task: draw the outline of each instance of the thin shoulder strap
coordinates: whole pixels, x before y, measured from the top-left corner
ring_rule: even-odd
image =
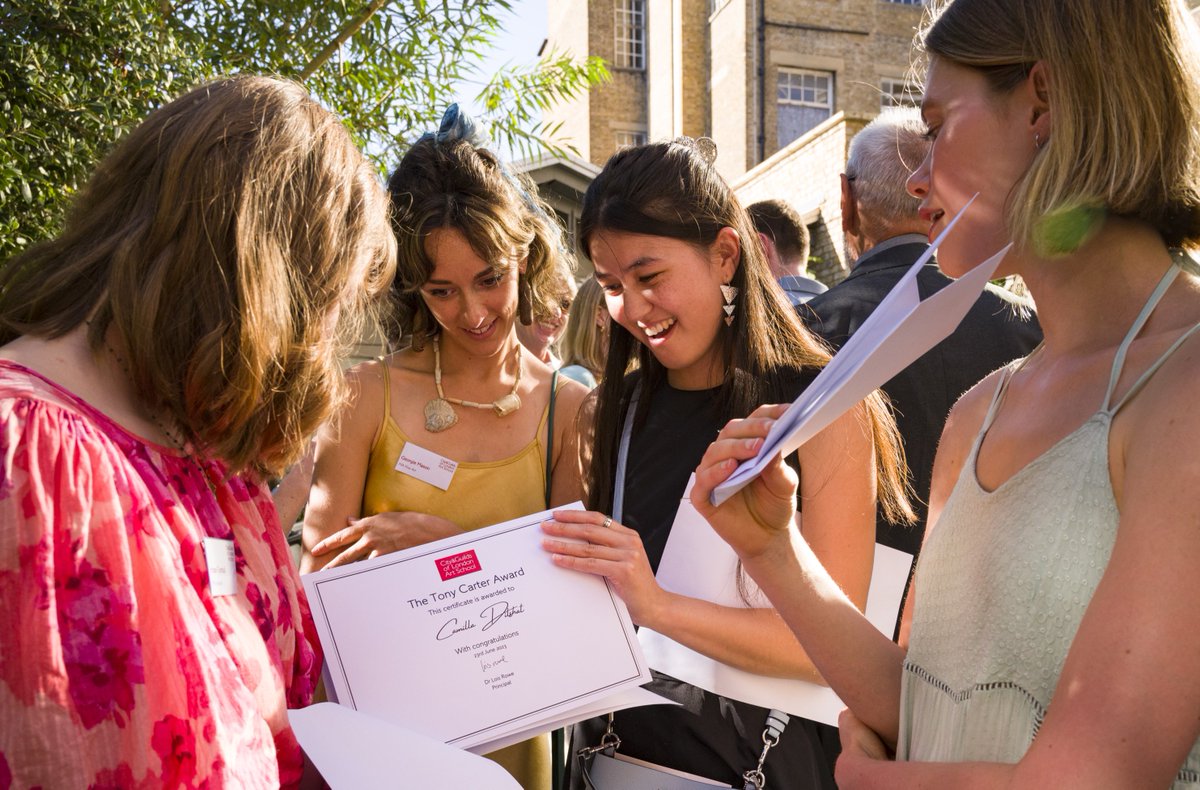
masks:
[[[987,412],[978,433],[976,441],[978,443],[981,437],[985,435],[990,428],[997,414],[1012,379],[1024,366],[1028,360],[1043,348],[1041,343],[1024,358],[1003,368],[995,389]]]
[[[381,355],[375,358],[380,367],[380,372],[384,386],[384,394],[380,420],[373,438],[372,444],[372,448],[376,447],[386,429],[386,423],[390,410],[390,374],[385,356]]]
[[[1109,383],[1101,410],[1114,415],[1139,391],[1176,349],[1194,333],[1200,324],[1194,326],[1177,338],[1167,350],[1147,368],[1115,406],[1111,405],[1113,395],[1124,366],[1129,347],[1142,329],[1168,289],[1180,272],[1180,266],[1173,262],[1158,283],[1122,341],[1114,357]]]
[[[557,368],[552,372],[551,389],[549,400],[547,422],[547,437],[544,482],[545,508],[550,509],[553,461],[554,419],[556,395],[558,383],[559,372]]]

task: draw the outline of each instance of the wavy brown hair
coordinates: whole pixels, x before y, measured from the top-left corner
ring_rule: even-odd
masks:
[[[527,267],[518,280],[518,314],[522,324],[531,325],[534,316],[551,314],[560,296],[558,267],[574,270],[574,260],[561,243],[562,233],[551,209],[539,198],[535,185],[507,172],[495,154],[466,140],[439,141],[432,136],[418,140],[403,158],[387,183],[394,211],[393,224],[399,246],[398,264],[389,302],[391,310],[385,325],[389,344],[397,349],[408,335],[416,351],[440,332],[419,291],[435,268],[424,243],[435,229],[452,228],[462,232],[476,254],[500,272],[524,257]]]
[[[0,344],[26,334],[55,338],[87,323],[90,347],[101,352],[109,327],[116,329],[118,352],[144,408],[173,422],[200,453],[225,460],[233,469],[276,472],[301,455],[310,436],[331,413],[344,388],[338,356],[366,300],[384,289],[395,262],[384,191],[342,124],[295,83],[265,77],[238,76],[200,86],[155,111],[114,149],[77,197],[62,234],[5,263],[0,272]],[[340,310],[344,333],[333,326]]]
[[[733,228],[739,236],[740,260],[730,284],[738,289],[738,320],[722,328],[718,337],[724,357],[724,378],[720,386],[720,409],[725,420],[745,416],[761,404],[792,400],[793,385],[801,368],[822,368],[830,358],[827,347],[805,328],[771,273],[751,219],[726,182],[690,143],[676,141],[626,148],[612,157],[586,192],[580,223],[581,248],[589,252],[594,235],[603,230],[675,238],[706,251],[725,227]],[[604,377],[598,389],[589,472],[587,478],[589,508],[611,511],[618,444],[624,416],[632,395],[631,379],[624,375],[636,358],[646,390],[654,390],[666,377],[666,369],[627,329],[612,321]],[[914,517],[907,498],[907,477],[903,453],[894,420],[878,390],[866,400],[866,414],[874,441],[879,499],[889,520],[910,522]],[[634,420],[643,421],[650,398],[640,398]]]

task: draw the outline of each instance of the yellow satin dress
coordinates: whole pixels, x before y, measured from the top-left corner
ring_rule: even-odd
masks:
[[[382,424],[370,453],[361,510],[363,516],[384,512],[405,511],[427,513],[447,519],[465,530],[471,530],[516,518],[545,509],[546,501],[545,479],[546,453],[540,439],[549,414],[548,407],[530,443],[510,457],[496,461],[475,463],[460,462],[447,491],[396,470],[395,465],[404,446],[409,440],[388,411],[383,416]],[[527,790],[547,790],[551,786],[549,735],[545,734],[498,750],[486,756],[502,766]],[[390,374],[384,364],[385,404],[390,404]],[[564,382],[560,377],[559,389]]]

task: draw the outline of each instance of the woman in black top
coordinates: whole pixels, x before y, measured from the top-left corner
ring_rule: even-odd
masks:
[[[763,403],[794,400],[829,357],[821,344],[803,328],[770,273],[746,212],[712,165],[712,142],[682,139],[627,149],[613,157],[587,191],[581,223],[581,246],[591,259],[613,320],[606,372],[595,403],[587,512],[562,512],[545,525],[547,548],[561,566],[606,576],[627,604],[633,620],[718,661],[758,674],[819,680],[818,674],[774,609],[726,607],[664,591],[653,578],[689,476],[723,424]],[[872,396],[812,439],[792,458],[801,471],[800,501],[805,538],[851,598],[863,608],[872,568],[876,496],[898,517],[907,514],[901,457],[893,423],[879,396]],[[741,787],[742,773],[756,765],[767,712],[658,674],[649,688],[682,704],[619,711],[613,723],[623,754]],[[832,787],[832,758],[837,752],[835,731],[795,718],[764,766],[769,784],[790,787]],[[612,520],[618,449],[625,420],[634,395],[621,524]],[[605,717],[576,726],[571,750],[596,744],[608,723]],[[571,765],[571,786],[581,786],[578,769]],[[640,370],[624,375],[636,358]]]

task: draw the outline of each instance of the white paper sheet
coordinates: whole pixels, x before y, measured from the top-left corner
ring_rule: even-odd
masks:
[[[478,790],[520,790],[520,785],[498,764],[377,718],[334,703],[321,703],[307,708],[288,711],[289,720],[301,746],[332,790],[393,790],[398,787],[471,788]]]
[[[726,481],[713,490],[712,503],[719,505],[755,478],[777,453],[787,456],[954,331],[976,300],[1011,245],[1007,246],[960,278],[924,301],[920,300],[916,276],[970,205],[969,202],[950,222],[930,247],[916,262],[814,380],[772,427],[758,455],[742,463]]]
[[[588,711],[613,709],[612,695],[637,688],[651,678],[624,604],[602,578],[556,567],[541,546],[540,523],[550,517],[547,511],[403,551],[303,577],[338,702],[463,749],[494,745],[527,733],[546,731],[552,723],[583,718]],[[582,509],[577,502],[565,509]]]
[[[637,635],[652,668],[714,693],[835,726],[844,705],[830,688],[810,682],[757,675],[716,661],[643,626]],[[676,593],[735,607],[771,605],[748,575],[741,573],[745,600],[738,590],[738,561],[735,553],[712,529],[685,496],[675,518],[656,577],[663,588]],[[876,543],[873,569],[865,615],[884,634],[891,637],[913,558],[908,554]]]

